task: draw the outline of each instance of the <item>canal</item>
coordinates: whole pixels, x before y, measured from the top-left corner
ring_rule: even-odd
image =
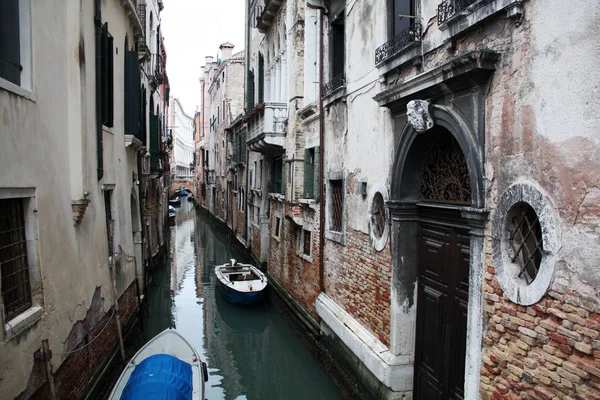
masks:
[[[233,258],[241,262],[252,262],[233,245],[231,236],[212,220],[197,212],[185,198],[177,212],[175,224],[171,226],[170,241],[166,265],[157,269],[147,290],[148,313],[144,321],[144,334],[146,341],[168,327],[176,328],[194,345],[208,366],[209,374],[206,391],[207,400],[228,399],[268,400],[293,399],[342,399],[341,394],[272,301],[256,307],[243,307],[227,303],[217,289],[214,266],[226,262]],[[270,297],[276,296],[272,291]]]

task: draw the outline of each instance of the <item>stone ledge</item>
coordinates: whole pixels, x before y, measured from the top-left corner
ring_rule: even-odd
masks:
[[[412,391],[413,385],[413,364],[410,356],[396,356],[381,342],[350,315],[325,294],[321,293],[316,302],[316,310],[322,320],[358,358],[378,380],[393,391],[398,392]]]
[[[11,340],[19,335],[29,327],[41,319],[43,311],[42,307],[32,307],[27,310],[23,312],[11,320],[4,324],[4,340]]]

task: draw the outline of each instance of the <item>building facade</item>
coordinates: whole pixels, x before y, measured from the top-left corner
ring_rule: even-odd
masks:
[[[591,398],[598,397],[598,294],[595,288],[599,214],[597,206],[598,160],[598,100],[584,83],[597,80],[595,38],[583,33],[583,26],[598,26],[597,4],[586,2],[570,13],[562,2],[516,1],[407,1],[345,2],[341,1],[247,1],[246,106],[248,161],[247,200],[248,244],[257,260],[265,263],[274,286],[292,296],[295,309],[358,374],[367,390],[383,398]],[[567,22],[559,16],[572,15]]]
[[[0,178],[0,267],[2,299],[0,305],[1,340],[0,345],[0,390],[6,398],[80,398],[89,393],[107,362],[123,351],[123,342],[135,322],[140,299],[138,294],[143,285],[143,266],[146,261],[139,243],[145,239],[142,224],[144,194],[139,185],[147,135],[142,129],[141,84],[138,43],[145,34],[138,2],[102,1],[82,3],[74,7],[44,1],[11,0],[0,3],[0,107],[3,117],[0,123],[0,164],[3,172]]]
[[[187,182],[191,185],[193,178],[192,171],[194,160],[195,145],[194,140],[194,134],[195,128],[194,119],[185,112],[178,98],[173,98],[171,102],[170,109],[171,113],[169,123],[169,133],[173,138],[173,144],[171,162],[171,174],[173,178],[173,182]]]

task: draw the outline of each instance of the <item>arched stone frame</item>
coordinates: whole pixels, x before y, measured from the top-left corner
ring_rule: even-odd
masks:
[[[416,305],[418,268],[417,251],[417,235],[419,224],[417,213],[417,206],[422,173],[422,157],[433,145],[427,137],[428,132],[418,133],[410,124],[406,123],[398,140],[392,173],[391,200],[387,202],[392,220],[392,257],[393,263],[391,293],[391,338],[390,351],[397,356],[408,356],[411,362],[409,374],[411,386],[414,375],[414,358],[415,354],[417,309]],[[484,261],[484,242],[483,229],[487,219],[487,213],[484,208],[485,202],[484,168],[479,144],[474,131],[462,117],[450,107],[439,105],[432,105],[431,112],[435,125],[444,128],[451,133],[458,143],[465,157],[469,172],[472,202],[471,206],[457,206],[470,226],[470,251],[469,308],[467,320],[467,336],[465,368],[465,392],[469,399],[478,399],[481,361],[481,346],[483,331],[483,299],[482,292]],[[410,385],[406,390],[413,390]]]
[[[553,204],[545,194],[532,183],[515,183],[506,189],[500,197],[499,202],[492,219],[492,253],[496,277],[506,297],[516,304],[529,306],[536,303],[544,296],[550,286],[553,276],[558,250],[560,246],[559,241],[560,234]],[[520,281],[516,276],[520,268],[516,266],[511,262],[508,249],[507,231],[506,226],[509,213],[512,207],[523,202],[533,208],[538,218],[541,228],[543,247],[543,254],[539,270],[534,280],[529,284]]]

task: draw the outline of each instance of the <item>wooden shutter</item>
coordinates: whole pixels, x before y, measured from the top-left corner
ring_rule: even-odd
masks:
[[[259,53],[258,78],[258,103],[261,104],[264,102],[264,60],[262,54]],[[277,99],[280,100],[282,99]]]
[[[313,178],[313,198],[317,201],[319,201],[320,197],[321,180],[320,173],[320,147],[314,147]]]
[[[114,119],[114,44],[113,37],[109,35],[108,40],[108,98],[108,121],[107,126],[112,127]]]
[[[103,125],[107,125],[109,121],[108,108],[109,95],[108,92],[108,48],[108,23],[106,23],[102,26],[101,43],[101,75],[102,97],[102,121]]]
[[[309,198],[313,198],[314,194],[314,149],[305,149],[304,162],[304,197]]]
[[[0,0],[0,77],[1,77],[17,85],[21,84],[20,78],[22,69],[20,59],[20,37],[19,14],[19,0]]]
[[[140,73],[137,52],[135,51],[125,51],[125,71],[124,100],[124,122],[125,134],[133,135],[142,141],[140,114],[141,103],[140,82]]]
[[[247,91],[246,95],[247,105],[247,111],[249,111],[253,109],[255,104],[254,101],[254,75],[253,71],[249,70],[248,69],[247,78]]]

